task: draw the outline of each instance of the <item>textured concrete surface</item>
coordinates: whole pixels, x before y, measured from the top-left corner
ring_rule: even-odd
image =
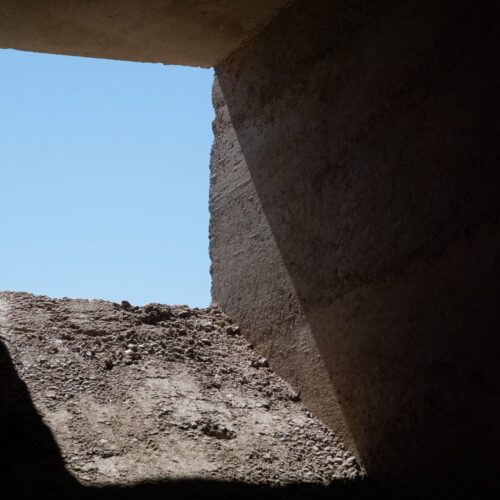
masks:
[[[212,199],[227,197],[234,217],[230,245],[245,258],[226,251],[214,256],[214,298],[238,318],[239,309],[246,323],[260,322],[264,290],[270,310],[287,308],[279,294],[296,296],[328,371],[359,452],[369,471],[393,487],[419,494],[432,487],[450,494],[498,488],[500,432],[496,423],[500,406],[498,316],[500,228],[500,192],[497,91],[500,81],[496,50],[499,44],[493,2],[452,1],[354,1],[297,1],[249,43],[215,69],[238,142],[218,154],[225,161],[245,159],[232,168],[247,169],[260,204],[238,195],[238,185],[213,183]],[[257,242],[245,213],[260,214],[275,242]],[[261,330],[262,343],[278,334]],[[211,217],[225,217],[221,206]],[[212,249],[218,254],[218,242],[212,239]],[[303,357],[306,366],[317,362]],[[310,376],[306,368],[296,374]],[[291,335],[283,325],[282,335]]]
[[[264,213],[232,125],[227,107],[216,78],[213,90],[213,100],[216,116],[213,124],[214,140],[211,156],[210,199],[210,247],[213,299],[222,305],[227,314],[237,319],[244,333],[263,355],[270,359],[273,369],[293,384],[310,409],[326,423],[336,430],[349,447],[354,450],[354,444],[345,423],[339,404],[329,380],[328,374],[313,338],[310,327],[303,314],[295,291]]]
[[[0,47],[39,52],[172,64],[210,67],[223,60],[266,25],[289,0],[175,0],[0,0]]]

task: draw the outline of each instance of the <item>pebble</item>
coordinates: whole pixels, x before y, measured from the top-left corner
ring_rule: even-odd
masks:
[[[110,370],[112,369],[114,365],[112,360],[108,358],[107,358],[103,360],[103,365],[105,369]]]
[[[267,358],[263,357],[261,358],[252,360],[250,365],[256,368],[268,367],[269,365]]]
[[[123,309],[128,311],[128,310],[132,309],[132,305],[128,301],[124,300],[121,301],[121,306]]]

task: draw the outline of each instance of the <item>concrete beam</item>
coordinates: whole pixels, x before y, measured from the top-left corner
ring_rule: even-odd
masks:
[[[104,58],[194,66],[211,67],[222,61],[263,28],[290,0],[283,0],[168,0],[0,0],[0,47],[29,51]]]

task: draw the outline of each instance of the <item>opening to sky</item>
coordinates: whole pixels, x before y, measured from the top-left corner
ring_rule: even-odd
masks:
[[[212,139],[211,122],[213,118],[211,99],[212,70],[29,53],[0,49],[0,231],[0,290],[23,291],[56,297],[97,298],[115,301],[127,300],[138,305],[151,302],[205,306],[210,302],[210,286],[208,244],[208,203],[209,155]]]

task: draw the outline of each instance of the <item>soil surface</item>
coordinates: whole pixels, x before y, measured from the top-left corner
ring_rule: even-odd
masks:
[[[139,307],[96,300],[53,299],[22,293],[0,293],[0,442],[1,498],[58,498],[101,495],[136,498],[228,498],[248,495],[260,498],[332,498],[332,492],[351,498],[374,498],[362,468],[334,434],[312,416],[300,401],[300,395],[272,372],[266,359],[260,357],[240,334],[238,327],[215,306],[203,309],[155,304]]]

